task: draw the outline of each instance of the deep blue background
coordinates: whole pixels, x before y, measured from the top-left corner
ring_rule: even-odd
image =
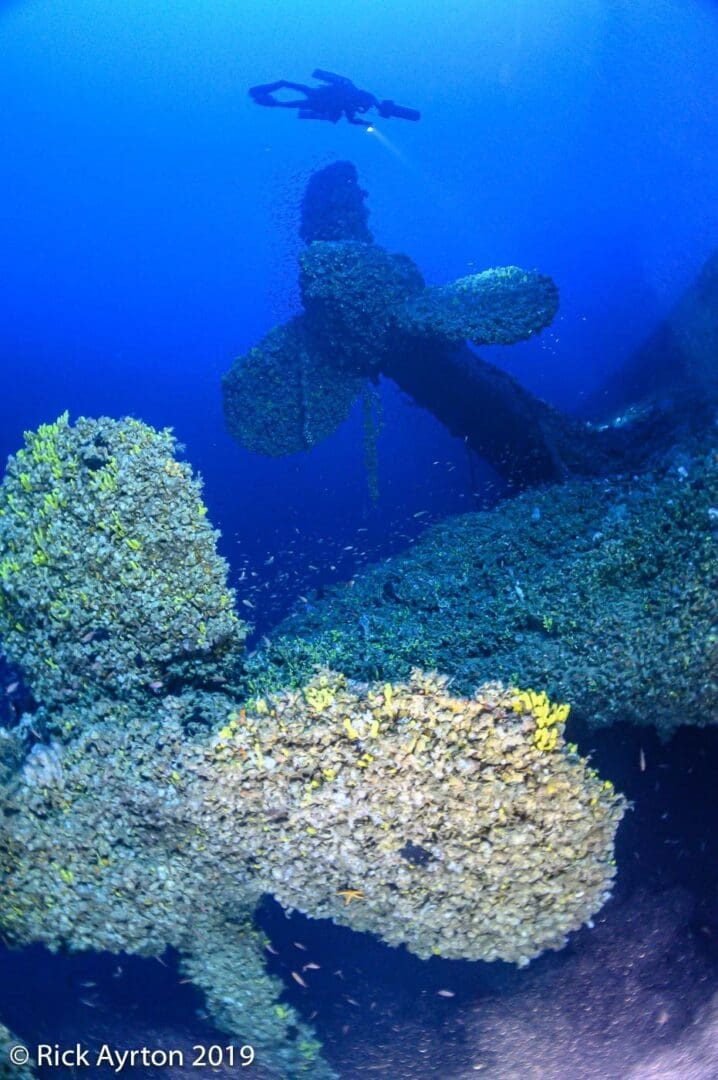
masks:
[[[280,461],[253,458],[224,433],[218,382],[233,358],[295,308],[296,207],[309,171],[338,157],[354,160],[369,194],[376,240],[413,256],[431,282],[510,262],[552,273],[561,288],[562,304],[558,322],[536,342],[486,353],[552,402],[572,408],[629,354],[699,267],[718,237],[718,14],[699,0],[441,0],[277,0],[122,0],[21,0],[0,8],[0,461],[18,446],[22,431],[63,412],[138,416],[156,425],[172,425],[206,480],[207,500],[237,574],[247,567],[241,595],[252,598],[263,629],[293,596],[322,580],[351,576],[357,560],[403,546],[431,517],[472,505],[473,484],[463,447],[390,387],[384,391],[387,422],[380,448],[381,504],[372,512],[367,503],[359,416],[314,453]],[[305,80],[316,65],[347,74],[363,87],[423,110],[420,125],[384,121],[377,136],[345,125],[299,124],[291,114],[259,109],[246,97],[247,86],[281,77]]]

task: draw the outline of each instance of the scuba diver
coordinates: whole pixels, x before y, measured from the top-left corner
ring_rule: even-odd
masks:
[[[372,126],[371,121],[356,117],[356,113],[364,114],[374,107],[382,118],[395,117],[413,121],[420,120],[420,112],[414,109],[402,107],[389,100],[379,101],[374,95],[355,86],[350,79],[317,68],[311,76],[327,85],[313,87],[286,80],[282,80],[250,88],[249,94],[256,103],[264,106],[298,109],[298,118],[324,120],[336,123],[344,116],[350,124],[362,126],[368,128]],[[296,100],[278,100],[273,96],[280,90],[292,90],[301,93],[303,97]]]

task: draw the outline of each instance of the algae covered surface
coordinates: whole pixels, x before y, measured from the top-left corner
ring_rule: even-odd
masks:
[[[371,932],[393,945],[404,945],[419,956],[510,961],[522,965],[548,948],[562,948],[568,932],[589,920],[610,894],[614,875],[613,840],[627,804],[562,737],[569,706],[552,704],[545,695],[486,683],[470,700],[453,696],[442,679],[415,672],[407,684],[359,685],[327,672],[300,690],[257,701],[220,731],[215,746],[218,759],[210,805],[236,823],[253,853],[258,879],[285,906]]]
[[[711,724],[718,710],[718,462],[715,437],[711,434],[673,450],[644,473],[601,480],[575,480],[522,494],[488,511],[456,517],[431,527],[412,548],[357,575],[351,588],[336,585],[289,616],[246,661],[246,689],[251,693],[305,681],[316,665],[326,665],[357,679],[403,679],[414,665],[450,676],[452,689],[466,695],[486,679],[542,688],[553,698],[570,701],[576,715],[597,727],[620,721],[656,726],[666,736],[680,724]]]
[[[276,456],[308,450],[331,433],[346,420],[365,380],[353,372],[336,373],[332,365],[314,348],[300,319],[294,319],[284,326],[275,327],[245,357],[238,359],[223,379],[224,415],[229,432],[252,452]]]
[[[25,446],[9,459],[0,491],[0,631],[7,654],[18,656],[36,697],[46,704],[80,700],[93,701],[98,695],[141,696],[151,688],[227,680],[234,668],[246,631],[235,612],[235,594],[226,585],[227,565],[216,553],[217,534],[208,523],[199,479],[176,455],[176,443],[169,430],[157,431],[136,420],[80,419],[71,426],[67,414],[25,435]]]

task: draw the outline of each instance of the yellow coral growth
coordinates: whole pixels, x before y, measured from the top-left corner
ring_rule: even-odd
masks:
[[[328,681],[324,675],[316,682],[308,685],[304,690],[304,695],[307,702],[312,709],[317,712],[321,712],[330,707],[335,699],[335,694],[332,688],[328,685]]]
[[[536,728],[534,734],[534,744],[538,750],[551,751],[556,747],[558,739],[558,725],[563,725],[567,719],[570,711],[570,705],[565,703],[557,704],[551,702],[545,692],[538,693],[530,689],[523,691],[517,689],[513,692],[517,695],[512,702],[512,707],[516,713],[532,715],[536,722]]]

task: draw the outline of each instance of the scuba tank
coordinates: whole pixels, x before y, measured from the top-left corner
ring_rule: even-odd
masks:
[[[418,110],[397,105],[392,100],[384,100],[378,104],[377,109],[380,115],[384,118],[389,118],[393,117],[413,121],[419,121],[421,116]]]

